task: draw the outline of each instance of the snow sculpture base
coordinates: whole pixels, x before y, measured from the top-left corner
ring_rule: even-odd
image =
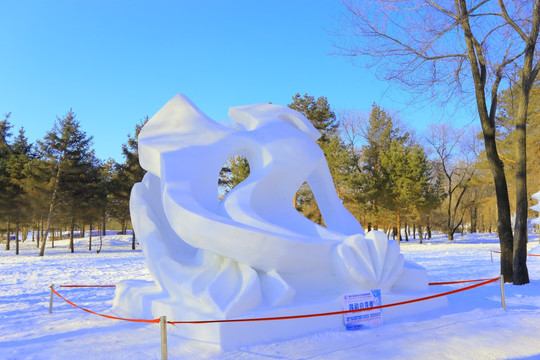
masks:
[[[169,331],[173,334],[190,339],[219,345],[222,350],[232,350],[245,346],[286,340],[326,331],[346,331],[343,321],[343,315],[327,316],[280,320],[223,323],[189,324],[179,324],[175,327],[170,327]],[[124,281],[117,285],[115,304],[118,308],[131,309],[118,314],[127,317],[144,315],[148,319],[166,315],[169,321],[182,320],[197,321],[216,320],[185,308],[180,302],[174,303],[156,296],[159,292],[152,281]],[[260,309],[246,313],[234,319],[244,319],[263,318],[334,312],[343,310],[341,297],[333,298],[319,298],[316,302],[307,300],[300,304],[291,304],[286,306],[268,309]],[[432,299],[383,309],[383,322],[388,322],[400,317],[418,314],[438,309],[447,306],[447,297],[440,297]],[[429,296],[434,294],[426,290],[382,294],[382,304],[385,305]],[[139,303],[117,304],[118,299],[138,299]],[[152,303],[150,312],[147,306]],[[367,329],[359,331],[370,331]]]
[[[259,104],[229,109],[229,116],[240,128],[231,129],[212,121],[184,96],[178,94],[142,127],[138,139],[140,164],[147,172],[142,181],[134,185],[130,199],[131,219],[145,257],[153,282],[126,281],[117,285],[113,308],[118,315],[146,319],[166,316],[171,321],[190,321],[288,316],[341,311],[343,294],[374,289],[381,290],[383,304],[426,296],[428,280],[425,269],[404,259],[398,244],[379,231],[366,233],[338,196],[324,154],[316,141],[321,135],[302,114],[286,107],[269,104]],[[319,331],[343,329],[343,315],[290,320],[180,325],[177,330],[185,337],[216,343],[228,348],[294,337]],[[217,184],[222,165],[236,155],[244,155],[250,166],[249,176],[220,199]],[[306,182],[310,186],[326,226],[314,223],[302,215],[293,203],[297,190]],[[398,314],[407,314],[445,305],[444,299],[383,310],[383,317],[387,320]]]

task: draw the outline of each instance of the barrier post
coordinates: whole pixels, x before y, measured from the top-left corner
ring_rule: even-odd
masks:
[[[50,289],[51,289],[50,292],[50,298],[49,309],[49,313],[52,313],[53,305],[53,298],[54,292],[53,294],[54,284],[51,284]]]
[[[493,264],[493,252],[491,249],[490,252],[491,261]]]
[[[501,290],[501,298],[502,306],[503,310],[506,310],[505,301],[504,281],[504,276],[501,274],[500,278]]]
[[[166,316],[162,316],[160,317],[161,337],[161,358],[162,360],[166,360],[168,359],[167,348],[167,323]]]

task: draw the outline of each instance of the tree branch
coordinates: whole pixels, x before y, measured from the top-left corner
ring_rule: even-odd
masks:
[[[498,0],[499,6],[502,12],[502,16],[506,21],[520,36],[527,44],[529,40],[529,39],[527,35],[525,33],[511,18],[508,13],[505,5],[503,0]]]

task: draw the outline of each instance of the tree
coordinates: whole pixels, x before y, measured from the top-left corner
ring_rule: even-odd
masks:
[[[0,219],[7,221],[7,229],[8,227],[7,235],[6,250],[10,250],[10,217],[9,208],[11,200],[10,199],[10,191],[11,187],[10,176],[8,166],[9,159],[12,153],[12,149],[8,141],[12,134],[11,134],[10,130],[13,126],[9,123],[9,119],[12,113],[8,113],[4,115],[4,120],[0,121]]]
[[[502,92],[499,110],[496,119],[498,134],[498,138],[500,142],[499,152],[501,158],[505,164],[505,172],[509,180],[510,195],[515,196],[516,188],[516,165],[517,163],[515,153],[516,143],[516,120],[518,107],[520,100],[520,88],[518,79],[511,88]],[[530,198],[536,189],[540,188],[540,146],[540,102],[540,83],[538,80],[531,89],[529,103],[529,110],[527,116],[528,122],[526,130],[527,134],[527,188],[528,190],[527,197]]]
[[[373,103],[369,119],[367,129],[363,134],[365,145],[361,146],[360,156],[361,172],[356,184],[358,188],[358,201],[366,205],[366,210],[370,215],[368,218],[368,223],[373,223],[374,228],[378,229],[380,225],[390,225],[383,220],[388,218],[388,214],[384,211],[388,209],[384,204],[389,203],[391,194],[387,191],[390,187],[382,163],[382,155],[390,150],[391,145],[395,141],[402,141],[403,137],[399,135],[399,128],[395,127],[394,123],[390,115],[386,111]]]
[[[124,157],[124,163],[115,165],[114,169],[111,169],[111,177],[109,186],[111,195],[110,204],[112,214],[122,225],[125,234],[127,224],[130,219],[129,201],[132,187],[136,183],[141,181],[146,172],[139,164],[138,145],[138,136],[142,128],[150,119],[146,115],[135,127],[134,135],[128,134],[128,142],[122,145],[122,153]],[[133,231],[132,244],[132,249],[135,249],[135,235]]]
[[[42,141],[38,141],[38,153],[42,160],[41,167],[42,172],[48,175],[44,188],[48,190],[49,197],[46,227],[47,234],[51,233],[54,217],[62,214],[66,217],[71,229],[70,234],[70,249],[73,253],[73,230],[76,217],[81,215],[79,211],[79,205],[89,181],[87,170],[95,159],[91,145],[92,137],[87,137],[85,132],[80,129],[80,125],[74,112],[70,109],[62,119],[58,117],[52,129],[46,135]],[[39,256],[44,256],[46,238],[43,238],[40,247]],[[38,183],[39,180],[34,179],[33,183]],[[37,174],[29,172],[31,176]]]
[[[290,108],[299,112],[304,115],[321,134],[321,136],[318,140],[319,144],[329,141],[331,137],[337,134],[339,124],[337,121],[336,115],[330,106],[326,97],[321,96],[316,99],[312,96],[305,94],[302,96],[298,93],[292,97],[293,102],[287,105]]]
[[[446,96],[447,100],[457,95],[474,94],[478,114],[482,128],[485,149],[496,191],[498,215],[498,231],[501,248],[501,273],[507,281],[513,280],[514,284],[524,284],[529,281],[526,263],[526,215],[527,211],[526,186],[526,126],[529,94],[532,84],[540,69],[540,63],[534,58],[540,25],[540,0],[506,0],[490,1],[486,0],[470,1],[465,0],[441,1],[406,0],[397,2],[392,0],[375,0],[361,3],[346,2],[353,42],[341,47],[341,54],[349,56],[369,56],[373,61],[370,65],[378,68],[385,79],[394,81],[425,96]],[[516,126],[518,133],[516,164],[518,169],[516,177],[516,243],[513,238],[507,185],[502,162],[497,153],[495,118],[501,85],[508,73],[517,73],[519,68],[522,72],[520,109]],[[360,42],[355,37],[361,35]]]
[[[292,97],[292,103],[288,104],[288,107],[299,112],[306,117],[321,134],[321,136],[317,141],[323,152],[327,161],[339,197],[343,194],[341,189],[345,187],[348,180],[348,173],[354,166],[354,155],[351,151],[350,147],[346,146],[339,137],[338,129],[339,125],[336,115],[330,106],[326,97],[314,97],[307,94],[301,95],[298,93]],[[295,207],[311,220],[320,224],[324,223],[314,197],[308,184],[304,183],[296,194],[293,203]]]
[[[463,224],[464,212],[460,206],[475,171],[474,163],[462,155],[466,153],[463,144],[463,138],[466,130],[459,131],[446,124],[431,125],[426,140],[434,150],[436,159],[434,160],[437,170],[444,180],[442,184],[446,207],[444,227],[449,240],[453,240],[454,232]]]
[[[10,201],[7,209],[10,214],[10,218],[14,220],[16,233],[16,254],[19,253],[19,232],[21,224],[28,224],[30,220],[30,201],[23,187],[23,181],[25,176],[24,171],[26,164],[28,164],[33,155],[32,150],[32,145],[28,143],[28,140],[25,135],[24,128],[20,128],[18,135],[11,146],[12,150],[8,160],[7,166],[10,180],[10,185],[8,189]]]
[[[220,171],[220,175],[218,181],[218,186],[222,189],[223,195],[227,194],[231,190],[243,181],[249,176],[250,172],[250,167],[248,162],[246,158],[242,155],[238,155],[230,158]]]

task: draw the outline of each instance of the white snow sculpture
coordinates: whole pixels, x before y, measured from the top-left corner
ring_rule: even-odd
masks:
[[[260,314],[271,315],[282,314],[283,309],[317,312],[321,307],[308,307],[313,304],[328,303],[335,304],[342,294],[365,289],[380,289],[385,293],[397,290],[426,290],[427,276],[424,269],[412,263],[405,262],[395,241],[388,241],[385,234],[374,231],[365,236],[362,227],[344,207],[337,195],[323,153],[315,141],[320,135],[305,117],[290,108],[269,104],[262,104],[231,108],[228,115],[242,128],[236,130],[225,127],[211,120],[182,95],[176,95],[142,129],[139,136],[139,154],[141,166],[148,171],[142,182],[133,187],[130,204],[132,221],[155,283],[129,281],[118,284],[113,308],[120,313],[154,318],[163,315],[176,320],[220,319]],[[231,156],[244,155],[250,164],[250,176],[219,201],[217,181],[222,166]],[[294,208],[292,198],[305,180],[310,185],[327,227],[312,223]],[[212,330],[186,332],[186,336],[224,343],[223,334],[201,334]]]

